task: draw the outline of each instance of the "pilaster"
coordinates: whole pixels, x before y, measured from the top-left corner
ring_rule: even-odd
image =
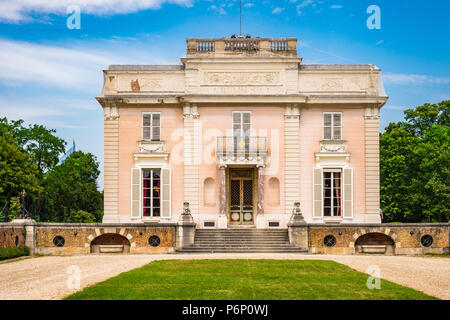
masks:
[[[184,188],[184,201],[189,203],[192,214],[199,214],[199,202],[200,190],[199,171],[202,158],[201,155],[201,128],[200,117],[197,106],[186,103],[183,106],[184,128]]]
[[[118,219],[119,179],[119,113],[118,106],[114,103],[104,103],[103,107],[104,113],[104,213],[103,222],[117,222]]]
[[[370,222],[380,222],[379,212],[380,204],[380,168],[379,151],[380,153],[379,144],[379,121],[380,117],[379,110],[377,106],[366,107],[365,114],[365,185],[366,207],[366,212],[367,216],[365,220],[370,220]]]
[[[300,108],[295,104],[288,104],[285,109],[284,125],[285,161],[285,213],[290,214],[292,207],[299,197],[300,191],[300,115]]]

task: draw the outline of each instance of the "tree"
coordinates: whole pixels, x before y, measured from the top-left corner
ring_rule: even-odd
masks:
[[[30,155],[30,159],[32,163],[36,164],[41,175],[54,167],[59,161],[59,155],[65,151],[66,142],[62,139],[55,136],[56,130],[47,128],[41,125],[29,125],[28,129],[23,126],[23,120],[14,121],[8,122],[7,118],[1,118],[0,123],[8,128],[13,136],[17,141],[18,145]]]
[[[0,122],[0,208],[3,208],[9,201],[10,197],[18,197],[23,189],[27,192],[29,197],[37,194],[41,189],[38,182],[37,175],[37,167],[30,160],[30,156],[20,148],[9,127]]]
[[[76,223],[92,223],[96,222],[96,219],[94,215],[85,211],[81,210],[75,211],[76,210],[71,210],[69,220],[69,222]]]
[[[387,221],[417,222],[434,221],[448,221],[450,217],[449,207],[450,199],[449,181],[450,159],[450,122],[449,117],[450,101],[443,101],[437,104],[426,104],[415,109],[409,109],[405,111],[405,122],[391,123],[380,137],[380,201]]]
[[[425,219],[429,221],[449,221],[450,217],[450,126],[433,125],[431,128],[424,132],[424,137],[414,150],[414,159],[416,162],[413,166],[418,168],[418,175],[414,175],[411,184],[413,191],[411,199],[411,205],[417,213],[415,215],[420,215]]]
[[[430,129],[433,125],[450,126],[450,100],[446,100],[435,104],[431,104],[427,103],[414,109],[408,109],[404,111],[406,123],[406,127],[408,128],[418,136],[422,137],[426,131]]]
[[[43,184],[44,188],[42,199],[42,208],[41,217],[45,220],[63,222],[70,220],[71,210],[77,211],[82,210],[95,215],[96,221],[101,222],[103,206],[103,200],[102,193],[97,190],[96,182],[100,172],[98,168],[99,164],[96,159],[92,154],[79,151],[73,153],[61,164],[56,166],[44,176]]]

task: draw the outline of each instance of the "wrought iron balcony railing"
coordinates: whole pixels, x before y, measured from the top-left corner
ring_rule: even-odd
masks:
[[[227,136],[225,137],[217,137],[217,144],[216,155],[218,159],[252,160],[265,159],[268,152],[267,137],[245,136]]]

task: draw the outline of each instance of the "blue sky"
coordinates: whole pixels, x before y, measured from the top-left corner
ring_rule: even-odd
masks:
[[[100,93],[102,82],[102,70],[109,64],[150,64],[179,63],[179,58],[185,55],[185,37],[221,37],[239,33],[239,1],[227,0],[89,0],[0,0],[0,117],[6,116],[10,119],[23,119],[28,123],[38,123],[57,130],[57,134],[68,142],[68,149],[75,138],[78,148],[94,154],[103,162],[103,133],[102,110],[94,98]],[[430,102],[450,99],[450,27],[448,21],[450,0],[369,0],[243,0],[243,33],[263,37],[299,37],[299,55],[304,58],[304,63],[373,63],[383,70],[385,90],[391,98],[382,110],[381,129],[392,121],[400,121],[403,116],[402,110]],[[70,4],[79,5],[81,10],[81,30],[69,30],[66,25],[67,15],[66,10]],[[381,8],[381,30],[368,30],[366,23],[369,16],[366,11],[371,4]]]

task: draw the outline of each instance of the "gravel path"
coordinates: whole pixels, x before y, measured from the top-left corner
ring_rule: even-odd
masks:
[[[333,260],[346,265],[358,271],[365,272],[369,266],[377,265],[380,269],[382,278],[426,293],[439,298],[450,300],[450,258],[395,256],[350,256],[328,255],[282,254],[178,254],[176,255],[96,255],[74,256],[49,256],[27,259],[0,264],[0,299],[60,299],[78,290],[69,289],[67,283],[70,276],[69,271],[78,270],[70,267],[75,265],[79,268],[81,276],[80,289],[105,280],[120,273],[142,266],[155,260],[178,259],[293,259]]]

